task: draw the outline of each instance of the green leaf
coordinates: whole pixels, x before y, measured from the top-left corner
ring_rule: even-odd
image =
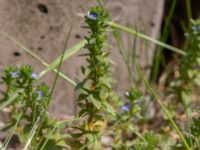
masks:
[[[199,78],[195,78],[195,80],[194,80],[197,85],[200,86],[200,79]]]
[[[101,104],[100,99],[96,99],[95,100],[94,95],[90,95],[89,98],[89,100],[93,103],[91,104],[95,104],[93,105],[98,109],[102,108],[101,107]]]
[[[181,93],[181,97],[183,101],[185,109],[185,110],[188,116],[189,115],[190,117],[191,113],[190,102],[190,97],[186,92],[182,91]]]
[[[186,92],[182,91],[181,94],[181,98],[182,98],[185,105],[188,106],[190,102],[190,98],[188,94]]]
[[[45,144],[44,150],[60,150],[63,148],[59,146],[58,146],[54,140],[49,140],[46,145]]]
[[[0,111],[9,105],[13,102],[18,98],[20,92],[24,92],[22,91],[24,90],[20,89],[18,90],[5,101],[1,103],[0,104]]]
[[[60,140],[62,141],[59,141],[56,145],[70,150],[71,149],[69,145],[66,144],[65,140]]]
[[[80,94],[78,98],[78,101],[84,100],[89,96],[86,94]]]
[[[79,90],[83,88],[84,84],[88,81],[88,78],[85,78],[84,80],[76,85],[75,90]]]
[[[65,127],[65,125],[61,123],[60,123],[55,126],[59,129],[64,129]]]
[[[103,103],[102,103],[104,106],[106,111],[112,115],[112,116],[116,116],[116,112],[113,108],[107,101],[103,101]]]

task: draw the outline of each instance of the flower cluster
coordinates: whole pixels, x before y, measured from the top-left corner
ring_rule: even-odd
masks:
[[[42,118],[41,122],[46,122],[47,124],[47,119],[48,117],[46,112],[47,112],[49,104],[50,93],[48,88],[47,87],[44,83],[38,85],[37,75],[30,66],[26,65],[18,68],[16,67],[7,67],[6,66],[4,75],[2,78],[2,84],[5,84],[7,88],[6,89],[3,93],[3,97],[0,101],[2,102],[0,103],[10,104],[12,109],[12,120],[14,123],[17,115],[22,114],[21,119],[27,120],[25,121],[28,123],[22,124],[21,123],[21,127],[25,129],[29,127],[31,122],[33,126],[35,122],[36,124],[37,119],[39,116]],[[19,136],[22,143],[26,142],[25,133],[19,133]],[[12,99],[12,101],[8,100]],[[12,96],[15,95],[17,96]]]

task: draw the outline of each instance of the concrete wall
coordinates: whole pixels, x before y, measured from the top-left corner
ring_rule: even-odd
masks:
[[[74,25],[71,39],[70,37],[69,47],[71,47],[79,41],[83,39],[85,34],[87,33],[86,29],[80,27],[85,24],[79,14],[87,12],[85,10],[96,3],[91,0],[0,0],[0,30],[9,34],[33,52],[49,63],[53,61],[56,57],[60,55],[64,42],[66,36],[72,21]],[[115,21],[123,25],[128,25],[154,38],[158,37],[163,8],[163,0],[109,0],[108,7],[111,11]],[[6,65],[31,64],[38,73],[44,68],[39,62],[27,54],[2,35],[0,33],[0,69]],[[65,114],[73,114],[76,109],[75,101],[76,95],[74,91],[74,87],[64,81],[63,79],[59,79],[56,90],[55,91],[53,104],[51,108],[51,113],[61,116]],[[114,66],[114,75],[118,82],[116,86],[117,90],[122,94],[128,87],[128,76],[126,67],[121,56],[116,48],[116,44],[112,38],[109,38],[110,43],[113,47],[111,50],[111,59],[117,63]],[[62,71],[71,78],[77,82],[80,74],[81,76],[80,68],[85,62],[82,58],[77,56],[74,56],[63,64]],[[141,61],[143,67],[151,63],[153,54],[153,49],[154,45],[150,44],[145,44],[144,42],[137,40],[137,53]],[[50,86],[53,80],[54,73],[50,73],[43,78]],[[126,34],[122,34],[122,35],[126,45],[129,38],[131,37]]]

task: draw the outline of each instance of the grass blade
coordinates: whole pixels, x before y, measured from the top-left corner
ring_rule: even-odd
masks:
[[[40,122],[39,122],[41,118],[41,116],[43,112],[43,110],[40,115],[37,119],[31,131],[27,141],[23,150],[27,150],[32,140],[32,139],[34,136],[38,127]]]
[[[60,125],[73,122],[76,121],[78,121],[84,118],[76,118],[74,119],[64,120],[57,123],[54,127],[49,134],[51,137],[53,134]],[[43,150],[48,142],[49,140],[49,138],[47,138],[41,147],[40,150]],[[38,147],[40,145],[39,143]],[[35,150],[37,150],[36,148]]]
[[[55,87],[59,74],[63,60],[64,56],[65,50],[67,47],[70,35],[71,35],[72,27],[71,25],[71,27],[68,34],[65,42],[64,47],[62,51],[62,53],[59,60],[58,65],[58,70],[57,70],[55,78],[51,89],[49,99],[49,103],[50,103]],[[25,150],[27,149],[29,144],[30,144],[32,139],[34,135],[35,134],[30,134],[30,137],[27,142],[24,149]],[[33,132],[31,130],[31,133],[36,133],[35,132],[36,130],[39,125],[40,124],[36,122],[33,128]],[[54,128],[53,133],[55,130]]]
[[[169,112],[165,106],[162,102],[159,97],[156,93],[154,89],[152,88],[147,80],[143,74],[141,68],[139,64],[135,61],[135,66],[137,70],[140,75],[140,76],[146,87],[149,92],[150,93],[154,96],[156,100],[161,107],[163,111],[169,120],[172,126],[176,131],[183,143],[187,149],[188,150],[190,150],[190,148],[186,140],[176,124],[172,118],[171,114]]]
[[[135,29],[131,29],[120,25],[113,22],[107,22],[109,26],[110,25],[113,28],[115,28],[131,34],[138,37],[151,42],[167,49],[182,55],[186,55],[186,53],[180,49],[174,47],[170,45],[166,44],[162,42],[152,38],[146,35],[134,30]]]
[[[15,94],[6,101],[1,104],[0,107],[0,111],[6,107],[10,104],[16,99],[18,95],[18,90]]]
[[[44,65],[46,65],[48,64],[39,57],[32,52],[30,51],[32,50],[30,50],[21,44],[14,38],[8,34],[2,31],[0,31],[0,33],[6,37],[15,44],[23,50],[29,54],[40,62]]]
[[[70,49],[65,51],[64,54],[63,54],[57,58],[57,59],[54,60],[53,63],[49,64],[47,68],[40,73],[39,76],[43,76],[44,75],[55,68],[57,66],[58,66],[61,59],[61,58],[64,60],[62,61],[66,60],[79,51],[80,51],[81,48],[84,47],[84,46],[86,42],[84,39],[82,42],[81,40],[81,42],[77,44],[73,47]],[[63,59],[62,56],[62,55],[63,55]]]
[[[192,19],[192,10],[191,7],[192,9],[191,4],[191,0],[186,0],[186,6],[188,18],[188,20]]]
[[[1,150],[6,150],[7,147],[16,129],[18,124],[19,124],[20,118],[21,120],[22,113],[18,116],[17,121],[15,125],[12,130],[11,134],[8,136],[3,144],[3,147],[0,147]]]
[[[58,60],[60,61],[57,61],[58,65],[58,70],[55,77],[52,88],[50,94],[49,100],[51,100],[55,87],[59,74],[63,60],[64,56],[65,50],[67,47],[70,35],[71,35],[72,27],[72,25],[69,30],[69,32],[66,39],[62,53],[59,59]],[[51,64],[50,67],[52,66]]]
[[[151,80],[156,81],[156,79],[158,76],[159,68],[160,64],[161,64],[165,63],[163,62],[164,58],[163,57],[164,57],[162,53],[161,52],[163,49],[163,47],[158,48],[155,52],[154,61],[151,72]],[[168,30],[170,22],[172,18],[177,4],[177,0],[174,0],[172,3],[168,16],[166,18],[162,33],[161,41],[164,42],[166,42],[168,38],[169,34],[169,31]],[[163,58],[163,60],[161,59]]]
[[[118,32],[115,28],[113,31],[113,34],[119,48],[119,51],[127,67],[130,78],[132,78],[132,72],[131,67],[129,63],[128,56],[126,52],[126,50],[124,44],[122,43],[122,39],[121,39],[119,31]]]
[[[11,36],[6,33],[1,31],[0,33],[6,37],[15,44],[30,55],[40,62],[42,64],[47,67],[49,67],[49,64],[41,59],[40,57],[36,55],[27,48],[21,44]],[[59,75],[68,82],[74,86],[77,84],[71,79],[64,74],[60,72],[59,71]],[[77,45],[67,51],[76,51],[77,51],[84,46],[84,42],[86,41],[81,41],[81,42],[77,44]],[[67,53],[66,56],[65,55],[64,60],[68,58],[73,55],[72,54],[72,53],[75,54],[72,52],[70,52],[69,57],[67,57]],[[49,68],[48,71],[53,70],[54,72],[58,72],[57,71],[55,68],[54,70],[52,66],[50,70]],[[42,78],[40,77],[44,76],[40,74],[38,78]],[[43,73],[45,74],[48,72]],[[56,67],[55,65],[54,68]]]

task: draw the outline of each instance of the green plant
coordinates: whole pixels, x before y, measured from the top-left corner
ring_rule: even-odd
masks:
[[[74,127],[81,131],[77,134],[81,135],[85,135],[87,144],[91,139],[91,137],[98,135],[101,129],[100,122],[103,122],[106,114],[107,110],[113,114],[112,108],[109,104],[109,100],[111,97],[112,87],[111,89],[109,74],[109,68],[110,62],[107,58],[109,54],[109,51],[105,50],[104,51],[107,34],[107,29],[108,25],[104,22],[108,19],[108,15],[102,7],[98,6],[90,9],[89,13],[85,16],[85,20],[90,30],[90,36],[85,38],[87,42],[84,47],[88,49],[88,51],[85,55],[88,57],[86,58],[88,65],[82,68],[82,73],[86,76],[81,82],[76,85],[76,90],[82,90],[78,98],[78,105],[80,109],[76,117],[84,117],[88,118],[82,123],[80,127]]]
[[[13,96],[13,94],[17,94],[17,96],[13,101],[10,106],[11,111],[13,112],[12,115],[12,120],[10,128],[16,121],[16,117],[20,114],[22,114],[20,119],[25,119],[28,123],[22,129],[22,130],[34,124],[39,116],[44,115],[43,117],[46,118],[45,114],[40,111],[44,112],[47,107],[48,103],[46,100],[42,101],[43,94],[47,94],[47,89],[45,85],[41,85],[37,87],[33,86],[36,80],[36,74],[31,70],[33,69],[29,66],[24,66],[19,69],[17,68],[11,67],[7,67],[5,70],[5,76],[2,77],[3,83],[5,83],[7,87],[5,92],[3,92],[3,99],[0,101],[3,103],[5,102]],[[24,142],[28,135],[23,132],[23,137],[24,138],[20,137],[23,142]]]
[[[2,104],[8,101],[14,95],[18,95],[10,103],[9,107],[7,107],[12,113],[10,122],[4,127],[4,131],[12,128],[16,129],[16,132],[19,138],[21,143],[25,145],[26,150],[29,146],[33,149],[37,143],[39,147],[42,145],[46,138],[50,138],[44,134],[48,132],[58,123],[54,120],[51,120],[48,116],[48,110],[50,102],[50,91],[48,87],[43,83],[38,83],[37,75],[30,66],[26,65],[18,68],[12,67],[5,67],[5,74],[2,78],[2,83],[6,84],[6,90],[2,93],[3,97],[0,102]],[[58,136],[50,139],[48,145],[54,143],[54,147],[61,148],[59,145],[61,141]],[[8,138],[3,145],[1,149],[6,149],[7,146],[10,139]],[[14,131],[10,137],[14,134]],[[59,133],[55,133],[56,135]]]
[[[2,93],[3,97],[0,102],[0,111],[6,108],[12,112],[11,119],[8,123],[2,130],[6,130],[11,129],[11,133],[5,140],[1,148],[6,149],[14,133],[19,137],[20,141],[24,147],[24,150],[29,149],[33,150],[64,149],[102,149],[107,148],[124,150],[129,149],[144,150],[148,149],[152,150],[160,148],[161,139],[158,138],[158,134],[150,129],[148,125],[143,130],[139,123],[140,102],[142,94],[136,84],[126,92],[124,97],[120,98],[112,88],[111,81],[109,74],[111,62],[108,58],[110,53],[106,43],[109,26],[115,31],[115,37],[120,47],[121,45],[121,52],[127,64],[129,71],[131,77],[134,72],[131,70],[135,67],[149,94],[153,95],[159,105],[166,115],[174,130],[176,131],[183,143],[179,143],[181,149],[199,149],[199,118],[195,119],[188,129],[188,136],[183,136],[183,132],[180,131],[174,119],[155,91],[150,85],[135,58],[134,53],[130,53],[134,59],[130,62],[128,54],[125,53],[123,46],[122,41],[119,37],[119,31],[116,30],[121,30],[159,45],[182,55],[180,66],[180,75],[175,84],[174,89],[179,90],[186,93],[181,95],[187,105],[185,97],[189,97],[194,88],[196,83],[199,83],[198,76],[199,74],[197,70],[193,70],[199,65],[199,44],[200,25],[199,21],[192,21],[192,28],[188,35],[189,39],[188,46],[192,50],[188,51],[182,51],[167,44],[154,39],[136,31],[109,21],[109,16],[102,5],[90,8],[85,18],[85,21],[89,30],[89,35],[81,42],[68,51],[65,51],[67,43],[66,41],[62,54],[52,64],[48,64],[30,51],[8,36],[11,40],[47,67],[38,76],[30,66],[14,67],[6,67],[5,74],[2,79],[2,83],[6,86],[6,90]],[[60,121],[52,119],[48,116],[48,109],[51,102],[53,93],[58,75],[62,77],[77,88],[75,89],[79,91],[78,101],[79,110],[74,119]],[[66,59],[77,52],[84,45],[88,51],[82,55],[86,57],[87,65],[81,68],[85,79],[78,83],[75,82],[59,71],[62,63]],[[51,90],[43,83],[41,84],[39,78],[52,70],[57,73]],[[109,137],[111,143],[107,143],[102,140]],[[130,82],[134,84],[134,79]],[[59,66],[57,70],[54,67]],[[179,147],[175,144],[175,148]]]
[[[192,136],[190,136],[188,137],[188,141],[189,141],[191,137],[192,141],[192,146],[191,144],[192,149],[196,150],[200,149],[200,112],[198,109],[197,113],[198,111],[198,116],[197,118],[193,118],[193,123],[191,124],[190,131]]]
[[[143,136],[138,132],[138,128],[136,124],[136,117],[139,113],[140,109],[138,105],[139,102],[141,97],[141,92],[139,92],[139,90],[135,88],[134,88],[129,89],[125,94],[126,100],[122,101],[121,99],[121,104],[122,102],[119,112],[120,112],[118,116],[114,118],[110,121],[111,123],[115,122],[119,122],[108,132],[107,136],[109,136],[113,137],[112,142],[109,146],[113,148],[114,149],[128,149],[132,147],[133,147],[137,138],[143,138]],[[121,120],[120,121],[120,122],[117,121]]]
[[[133,147],[134,149],[139,150],[144,150],[148,149],[152,150],[156,149],[159,142],[159,139],[158,138],[154,133],[150,132],[146,132],[145,134],[144,132],[143,139],[139,139],[141,140],[137,142]]]
[[[182,57],[179,63],[179,75],[176,80],[171,82],[171,86],[173,89],[176,96],[176,99],[184,104],[185,110],[188,116],[189,115],[191,114],[190,104],[191,102],[190,97],[197,85],[200,85],[199,74],[200,76],[198,68],[200,65],[200,48],[199,44],[200,40],[199,41],[200,29],[200,20],[194,21],[193,19],[191,22],[190,29],[188,33],[186,33],[187,43],[185,53],[186,51],[187,55]]]

